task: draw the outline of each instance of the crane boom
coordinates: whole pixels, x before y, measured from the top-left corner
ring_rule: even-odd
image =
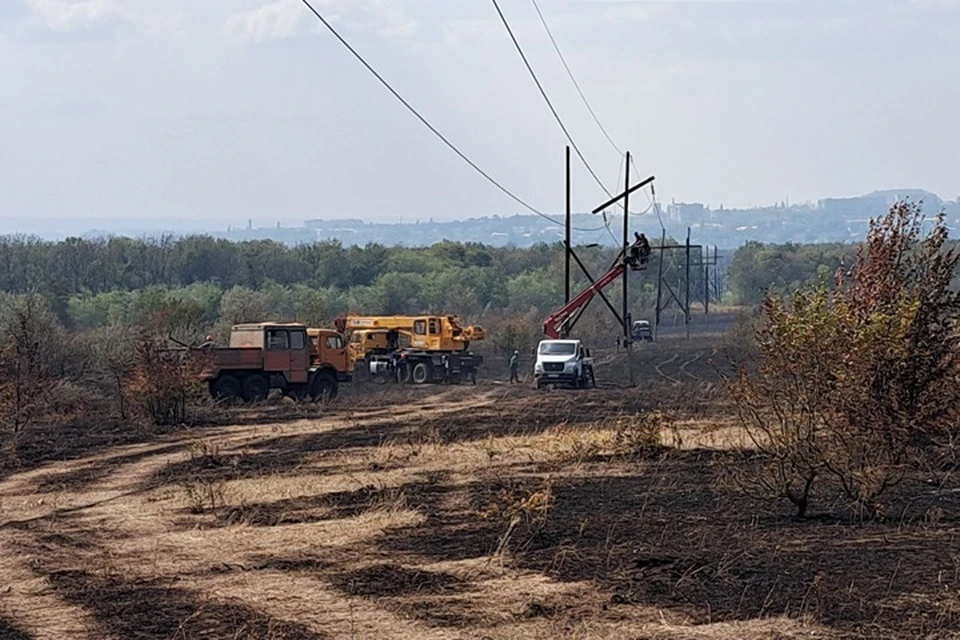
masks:
[[[619,263],[572,299],[549,316],[544,322],[544,333],[552,339],[559,339],[561,335],[561,330],[573,314],[590,302],[597,293],[616,280],[624,273],[625,267],[624,263]]]

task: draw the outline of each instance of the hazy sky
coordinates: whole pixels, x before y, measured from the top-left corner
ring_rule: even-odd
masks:
[[[0,0],[0,218],[119,217],[147,222],[165,218],[253,220],[262,225],[311,217],[441,218],[518,213],[522,209],[483,180],[423,128],[296,0]],[[591,104],[620,146],[634,151],[641,174],[657,174],[658,197],[731,206],[860,194],[879,188],[920,187],[950,199],[960,196],[960,0],[890,0],[670,1],[540,0],[541,7]],[[316,5],[404,96],[478,164],[537,207],[557,211],[563,206],[563,137],[487,0],[316,0]],[[547,90],[587,158],[612,190],[621,160],[590,118],[558,60],[529,0],[499,0]],[[575,208],[588,210],[605,198],[581,166],[575,174]]]

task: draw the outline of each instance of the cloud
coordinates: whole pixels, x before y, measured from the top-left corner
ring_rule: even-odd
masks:
[[[304,34],[311,25],[308,21],[311,17],[302,3],[297,0],[278,0],[272,3],[263,5],[250,11],[234,14],[228,17],[223,30],[228,38],[235,41],[259,43],[285,39]]]
[[[277,0],[249,11],[234,14],[228,17],[224,26],[224,32],[228,38],[236,42],[257,43],[289,39],[310,33],[318,28],[316,20],[300,0]],[[406,13],[401,0],[369,0],[359,3],[354,0],[313,0],[312,4],[330,22],[334,23],[342,18],[347,29],[354,31],[373,31],[385,38],[410,38],[417,33],[419,24]]]
[[[417,21],[409,17],[405,11],[396,0],[370,0],[365,11],[371,17],[375,23],[379,23],[376,27],[377,32],[382,36],[388,38],[409,38],[416,35],[419,26]]]
[[[30,21],[59,33],[70,33],[102,27],[118,20],[127,21],[132,17],[125,9],[112,0],[26,0],[30,10]]]
[[[504,37],[503,25],[492,19],[459,19],[448,22],[443,29],[443,39],[447,44],[454,45],[476,42],[483,42],[498,41]]]

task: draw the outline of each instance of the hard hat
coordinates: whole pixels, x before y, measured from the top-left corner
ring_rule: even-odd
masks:
[[[515,350],[514,353],[515,354],[519,354],[519,350]]]

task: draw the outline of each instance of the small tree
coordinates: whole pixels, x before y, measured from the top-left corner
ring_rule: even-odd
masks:
[[[61,329],[43,298],[33,293],[10,298],[0,313],[0,424],[10,427],[16,435],[42,413],[50,383],[56,379],[56,365],[60,358]]]
[[[127,390],[134,368],[134,348],[137,334],[130,328],[122,325],[112,325],[94,332],[87,338],[97,376],[104,390],[114,396],[121,420],[126,420],[128,416]]]
[[[881,219],[871,221],[866,243],[860,247],[851,269],[838,271],[832,289],[825,281],[785,296],[767,295],[763,305],[764,324],[756,336],[760,363],[754,368],[740,367],[733,387],[742,424],[765,461],[748,479],[748,485],[793,502],[800,516],[805,514],[821,480],[831,481],[860,513],[873,514],[877,497],[918,464],[926,464],[952,444],[960,398],[956,320],[960,313],[960,294],[950,288],[960,257],[956,250],[946,248],[947,231],[942,214],[935,219],[931,232],[923,235],[924,218],[918,205],[898,203]]]
[[[204,365],[202,353],[190,352],[181,348],[172,348],[163,330],[167,325],[167,319],[158,313],[152,320],[149,326],[142,329],[134,342],[132,353],[132,363],[124,389],[127,400],[138,408],[157,426],[182,424],[186,421],[190,397],[196,392],[200,382],[200,374]]]

